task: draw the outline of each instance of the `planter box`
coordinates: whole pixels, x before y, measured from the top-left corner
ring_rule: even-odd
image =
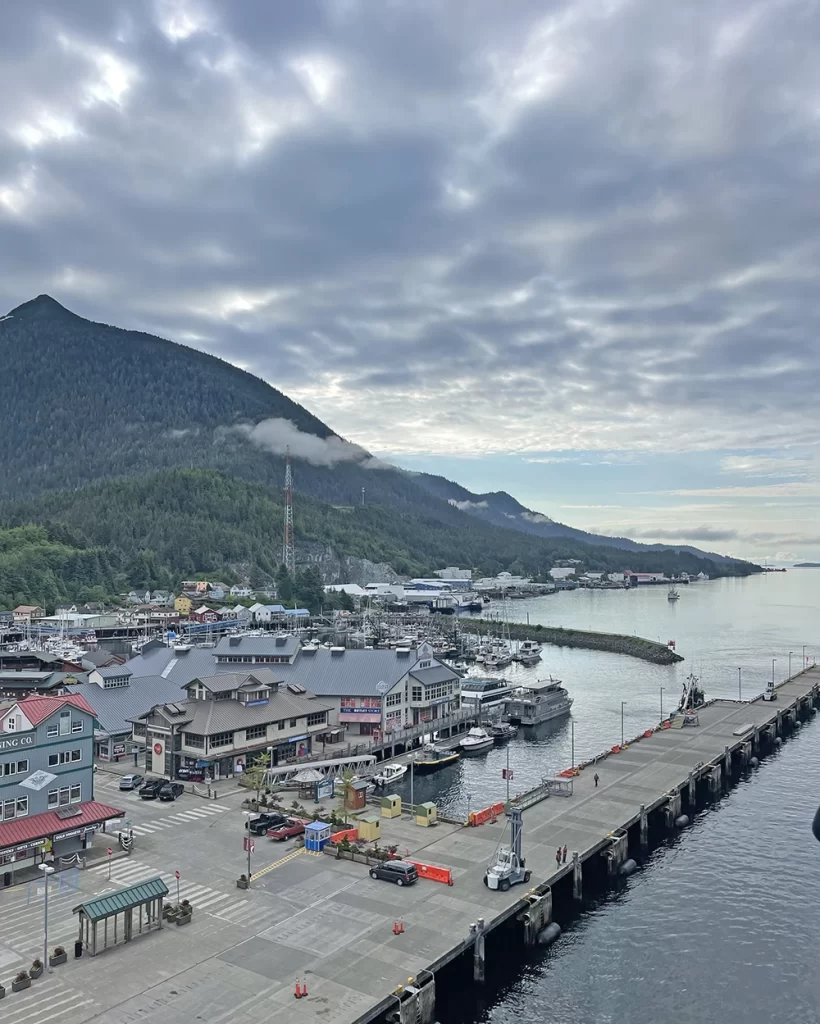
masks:
[[[186,914],[180,913],[175,917],[175,925],[180,926],[190,923],[192,916],[191,912]]]
[[[41,965],[39,968],[31,967],[29,970],[29,974],[31,979],[35,979],[39,978],[42,974],[44,969]]]
[[[249,881],[246,879],[237,879],[236,882],[237,888],[245,890],[249,889]]]
[[[49,956],[49,966],[53,967],[61,965],[67,963],[67,952],[62,952],[64,953]]]
[[[30,977],[20,981],[12,981],[12,992],[18,992],[22,991],[31,987],[31,981]]]
[[[0,1001],[4,998],[6,994],[6,990],[4,986],[0,985]]]

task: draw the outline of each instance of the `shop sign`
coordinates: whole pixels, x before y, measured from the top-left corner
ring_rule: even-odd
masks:
[[[334,793],[334,779],[328,779],[317,782],[316,795],[316,799],[320,800],[333,797]]]
[[[66,839],[93,833],[97,830],[99,826],[98,824],[93,824],[95,825],[86,826],[55,835],[53,838],[55,842]]]
[[[31,733],[18,735],[12,737],[7,734],[0,739],[0,751],[7,750],[18,749],[22,747],[31,746],[35,745],[35,733]]]
[[[113,748],[113,753],[116,757],[116,755],[121,755],[125,753],[125,744],[115,744]]]

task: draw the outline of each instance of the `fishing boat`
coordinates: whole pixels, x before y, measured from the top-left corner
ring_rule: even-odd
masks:
[[[501,722],[490,725],[489,730],[495,745],[501,745],[516,736],[518,732],[518,727],[508,722]]]
[[[382,787],[389,785],[399,780],[406,774],[408,769],[406,765],[397,763],[391,763],[384,766],[373,778],[375,785]]]
[[[494,738],[483,728],[474,726],[460,742],[459,746],[462,753],[466,756],[472,756],[484,753],[494,746]]]
[[[667,600],[671,602],[679,600],[680,595],[677,589],[673,585],[669,590],[667,594]]]
[[[569,713],[573,702],[560,680],[550,678],[548,681],[542,681],[519,688],[512,693],[505,703],[505,716],[512,725],[533,726]]]
[[[438,770],[448,765],[456,763],[461,758],[461,752],[457,749],[448,749],[440,748],[432,744],[427,744],[414,762],[414,771],[428,774]]]

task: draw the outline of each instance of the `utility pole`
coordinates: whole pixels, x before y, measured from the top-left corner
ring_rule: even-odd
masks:
[[[742,700],[742,671],[741,667],[738,667],[738,690],[739,700]]]
[[[624,707],[627,702],[621,700],[621,746],[624,747]]]
[[[50,974],[53,970],[48,964],[48,927],[49,875],[54,873],[55,868],[46,863],[42,863],[37,866],[44,872],[45,891],[44,894],[44,946],[43,963]]]
[[[665,689],[662,685],[660,688],[660,717],[661,723],[664,719],[663,716],[663,694]]]
[[[793,652],[789,651],[788,655],[789,663],[788,678],[791,679],[791,668]]]

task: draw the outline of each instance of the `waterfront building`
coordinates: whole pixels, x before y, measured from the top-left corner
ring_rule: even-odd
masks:
[[[93,751],[94,709],[82,694],[57,696],[32,696],[0,705],[0,863],[4,866],[31,860],[34,864],[47,855],[64,856],[86,849],[96,831],[104,822],[123,816],[122,810],[94,801]]]

